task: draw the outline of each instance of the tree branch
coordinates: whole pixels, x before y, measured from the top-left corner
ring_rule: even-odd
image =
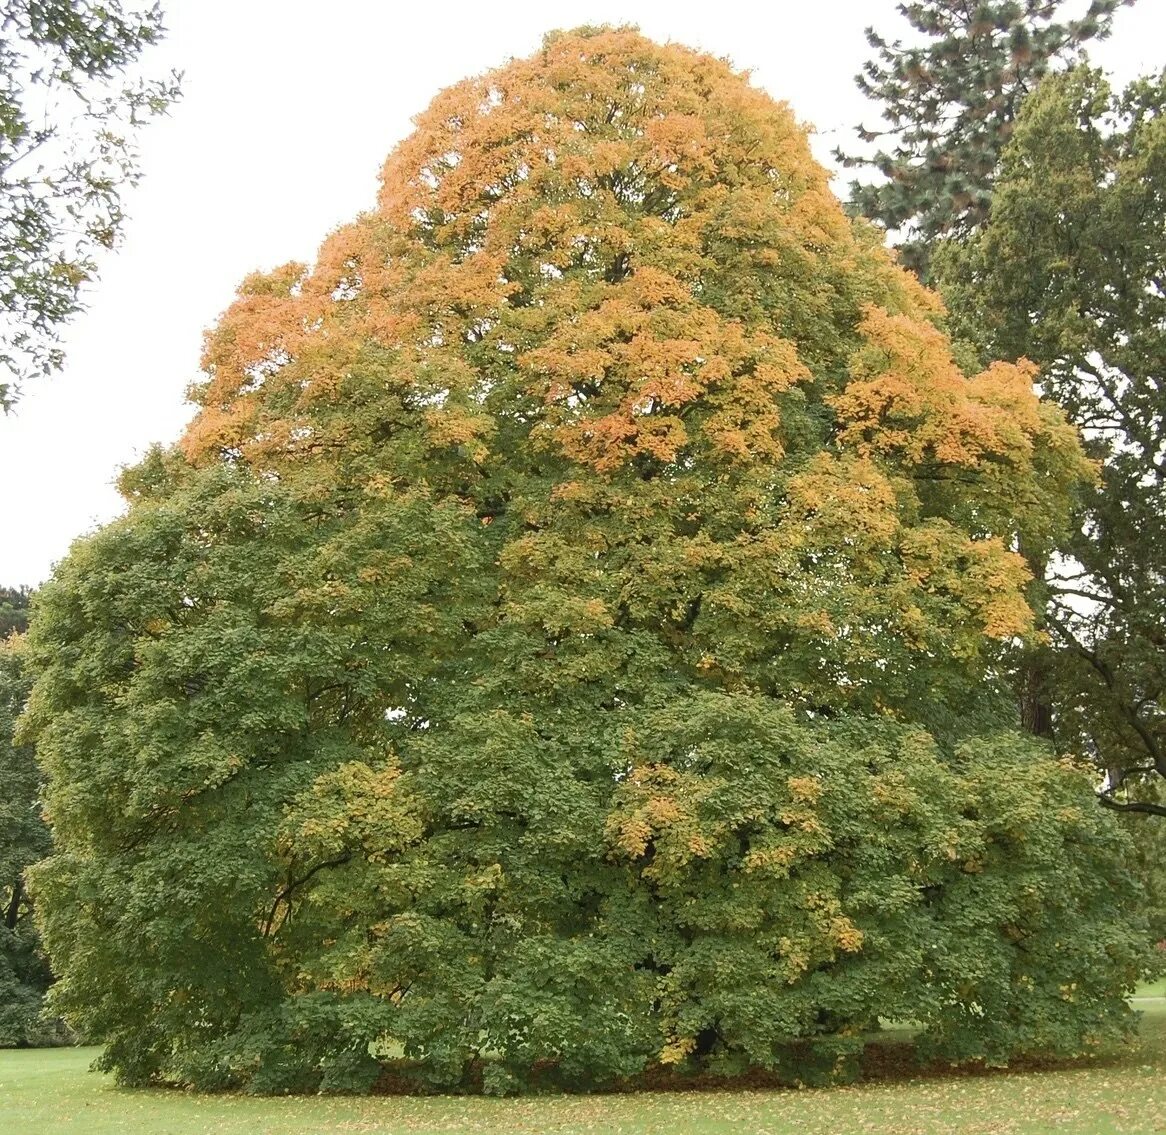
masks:
[[[1104,793],[1099,793],[1097,797],[1100,804],[1115,811],[1147,814],[1166,817],[1166,806],[1153,803],[1140,801],[1120,802]]]
[[[267,937],[271,934],[275,918],[281,903],[287,902],[294,891],[306,883],[323,869],[339,866],[351,859],[352,852],[346,852],[331,860],[322,861],[298,879],[289,880],[286,886],[276,895],[262,929],[262,936]],[[281,927],[286,917],[280,923]]]

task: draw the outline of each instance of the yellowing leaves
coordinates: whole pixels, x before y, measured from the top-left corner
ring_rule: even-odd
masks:
[[[816,776],[792,776],[788,781],[791,797],[794,802],[802,804],[812,804],[818,801],[822,793],[822,780]]]
[[[954,526],[936,520],[905,533],[902,544],[904,563],[917,581],[930,592],[939,593],[959,603],[967,610],[982,634],[995,638],[1024,635],[1032,628],[1033,616],[1024,596],[1024,589],[1032,577],[1022,557],[1004,546],[1000,538],[970,540]]]
[[[422,828],[417,803],[401,783],[401,770],[389,759],[377,766],[357,761],[348,762],[317,778],[310,788],[288,809],[281,831],[281,844],[296,857],[328,857],[347,849],[360,849],[374,859],[381,859],[402,850],[421,838]]]
[[[1079,477],[1089,472],[1073,430],[1055,408],[1040,403],[1032,390],[1037,370],[1025,360],[1017,364],[995,363],[976,377],[966,379],[955,364],[946,339],[929,321],[868,306],[861,327],[865,345],[852,359],[850,383],[831,400],[843,425],[839,439],[865,454],[878,453],[903,459],[916,466],[924,462],[979,468],[987,460],[1008,462],[1018,472],[1031,473],[1035,452],[1040,449],[1064,471],[1053,475]]]
[[[857,953],[862,949],[864,938],[864,933],[847,918],[839,916],[831,920],[830,931],[832,940],[837,949],[845,953]]]
[[[613,471],[640,453],[666,463],[674,462],[689,444],[700,449],[700,438],[677,415],[693,402],[707,406],[701,431],[711,444],[702,447],[707,454],[735,460],[779,460],[782,454],[775,395],[809,376],[791,344],[767,333],[747,334],[737,322],[724,320],[713,310],[695,303],[689,288],[671,275],[651,267],[639,267],[629,278],[594,291],[564,285],[561,300],[570,312],[542,345],[519,356],[518,363],[534,379],[527,388],[540,394],[547,407],[546,428],[569,457],[604,472]]]
[[[779,877],[786,875],[789,869],[799,858],[799,849],[792,841],[776,847],[752,848],[744,859],[745,869],[749,871],[767,871]]]
[[[695,1051],[696,1045],[695,1037],[685,1036],[670,1040],[662,1047],[658,1058],[660,1063],[666,1066],[681,1064]]]
[[[840,458],[823,453],[815,457],[806,471],[790,478],[788,496],[792,512],[813,535],[814,541],[831,541],[837,544],[856,543],[865,550],[888,546],[898,534],[901,524],[897,497],[885,473],[869,458],[845,456]]]
[[[723,825],[700,818],[701,801],[717,789],[716,781],[711,778],[699,778],[679,772],[665,765],[648,765],[633,769],[617,804],[607,820],[606,832],[614,857],[640,860],[652,845],[651,862],[642,866],[643,875],[665,884],[677,881],[679,872],[694,861],[707,859],[715,852],[724,833]]]
[[[660,183],[670,188],[682,188],[694,176],[713,176],[716,169],[705,124],[700,116],[672,113],[649,121],[645,127],[645,139],[649,146],[649,154],[658,166]]]

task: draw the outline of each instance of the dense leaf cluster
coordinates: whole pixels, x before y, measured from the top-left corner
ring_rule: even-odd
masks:
[[[1050,539],[1088,467],[1063,417],[1034,399],[1027,365],[994,364],[967,378],[935,324],[937,302],[842,213],[792,116],[720,61],[621,29],[552,36],[538,55],[443,92],[387,163],[378,208],[329,238],[317,262],[251,278],[207,344],[199,413],[182,443],[125,474],[128,515],[75,547],[44,591],[29,647],[38,672],[26,725],[47,770],[56,852],[34,875],[61,1008],[96,1039],[121,1079],[277,1090],[366,1090],[376,1082],[491,1092],[626,1082],[649,1070],[773,1070],[793,1081],[846,1076],[880,1016],[919,1022],[923,1048],[952,1061],[1085,1051],[1130,1026],[1125,994],[1145,964],[1146,933],[1113,819],[1094,807],[1088,774],[1007,730],[992,681],[996,644],[1031,628],[1017,538]]]

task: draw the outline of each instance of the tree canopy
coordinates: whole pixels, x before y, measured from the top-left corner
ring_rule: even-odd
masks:
[[[134,137],[143,120],[162,111],[178,96],[177,77],[145,80],[135,72],[139,56],[163,34],[160,6],[143,9],[114,0],[6,0],[0,23],[0,410],[12,407],[23,381],[59,368],[63,358],[59,343],[60,326],[80,309],[82,285],[95,274],[97,249],[113,247],[123,223],[122,194],[138,177]]]
[[[1166,355],[1166,74],[1144,78],[1115,94],[1098,72],[1081,69],[1049,80],[1027,101],[1003,160],[987,224],[973,240],[940,250],[936,265],[957,333],[991,356],[1030,358],[1039,365],[1042,388],[1081,429],[1102,476],[1084,491],[1072,533],[1048,575],[1049,623],[1057,650],[1052,692],[1059,744],[1091,755],[1108,774],[1106,802],[1166,814],[1166,808],[1152,799],[1166,771],[1166,502],[1163,461],[1166,450],[1166,401],[1161,384]],[[1152,798],[1139,800],[1139,785],[1149,783]]]
[[[1135,0],[1089,0],[1087,6],[1056,0],[921,0],[897,5],[915,36],[910,41],[888,40],[872,27],[865,34],[875,54],[855,79],[862,93],[879,103],[884,129],[859,128],[860,140],[882,146],[872,154],[837,154],[846,165],[871,167],[882,176],[876,183],[852,183],[852,201],[857,211],[899,234],[902,261],[926,279],[931,248],[939,238],[968,235],[987,219],[993,184],[1002,151],[1012,133],[1020,104],[1045,75],[1081,61],[1085,43],[1108,37],[1116,10]]]
[[[940,304],[882,250],[875,229],[846,219],[791,112],[712,57],[607,27],[550,36],[538,54],[442,92],[385,164],[377,207],[328,238],[316,262],[252,276],[207,342],[196,417],[179,447],[156,451],[122,478],[129,513],[75,547],[43,590],[28,649],[38,674],[25,724],[46,769],[56,851],[34,874],[43,933],[61,977],[54,996],[124,1081],[361,1091],[375,1083],[495,1091],[621,1083],[654,1069],[772,1070],[794,1082],[847,1075],[879,1016],[919,1021],[922,1049],[955,1061],[1085,1051],[1131,1023],[1124,996],[1146,964],[1146,936],[1120,830],[1092,802],[1090,774],[1009,730],[1008,699],[993,680],[998,645],[1031,629],[1019,539],[1052,541],[1090,467],[1062,413],[1034,398],[1029,365],[997,362],[967,377],[936,324]]]
[[[63,1038],[58,1023],[42,1016],[45,993],[52,979],[32,917],[32,905],[24,877],[25,869],[49,853],[50,834],[42,818],[40,804],[42,781],[31,746],[14,744],[15,724],[29,693],[31,679],[21,661],[21,638],[0,630],[0,732],[0,966],[0,1047],[46,1044]],[[0,596],[8,595],[7,611],[27,615],[28,597],[24,589],[0,589]]]

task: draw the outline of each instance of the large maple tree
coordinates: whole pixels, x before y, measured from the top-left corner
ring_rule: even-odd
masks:
[[[386,163],[377,207],[327,240],[317,261],[251,277],[207,343],[197,416],[178,448],[155,452],[123,478],[129,515],[78,545],[44,589],[28,652],[39,673],[25,725],[51,778],[46,799],[58,850],[34,875],[46,941],[61,975],[55,996],[123,1078],[271,1090],[367,1088],[389,1068],[398,1083],[491,1091],[617,1083],[657,1066],[730,1072],[763,1067],[797,1080],[847,1074],[879,1016],[920,1021],[920,1047],[954,1060],[1083,1050],[1130,1025],[1124,996],[1146,959],[1122,835],[1093,804],[1089,776],[1007,729],[1008,695],[993,682],[995,645],[1032,627],[1018,540],[1050,540],[1089,466],[1061,412],[1034,399],[1028,366],[997,363],[968,378],[936,325],[938,302],[882,250],[876,231],[846,219],[792,114],[721,61],[621,29],[552,35],[538,54],[442,92]]]

